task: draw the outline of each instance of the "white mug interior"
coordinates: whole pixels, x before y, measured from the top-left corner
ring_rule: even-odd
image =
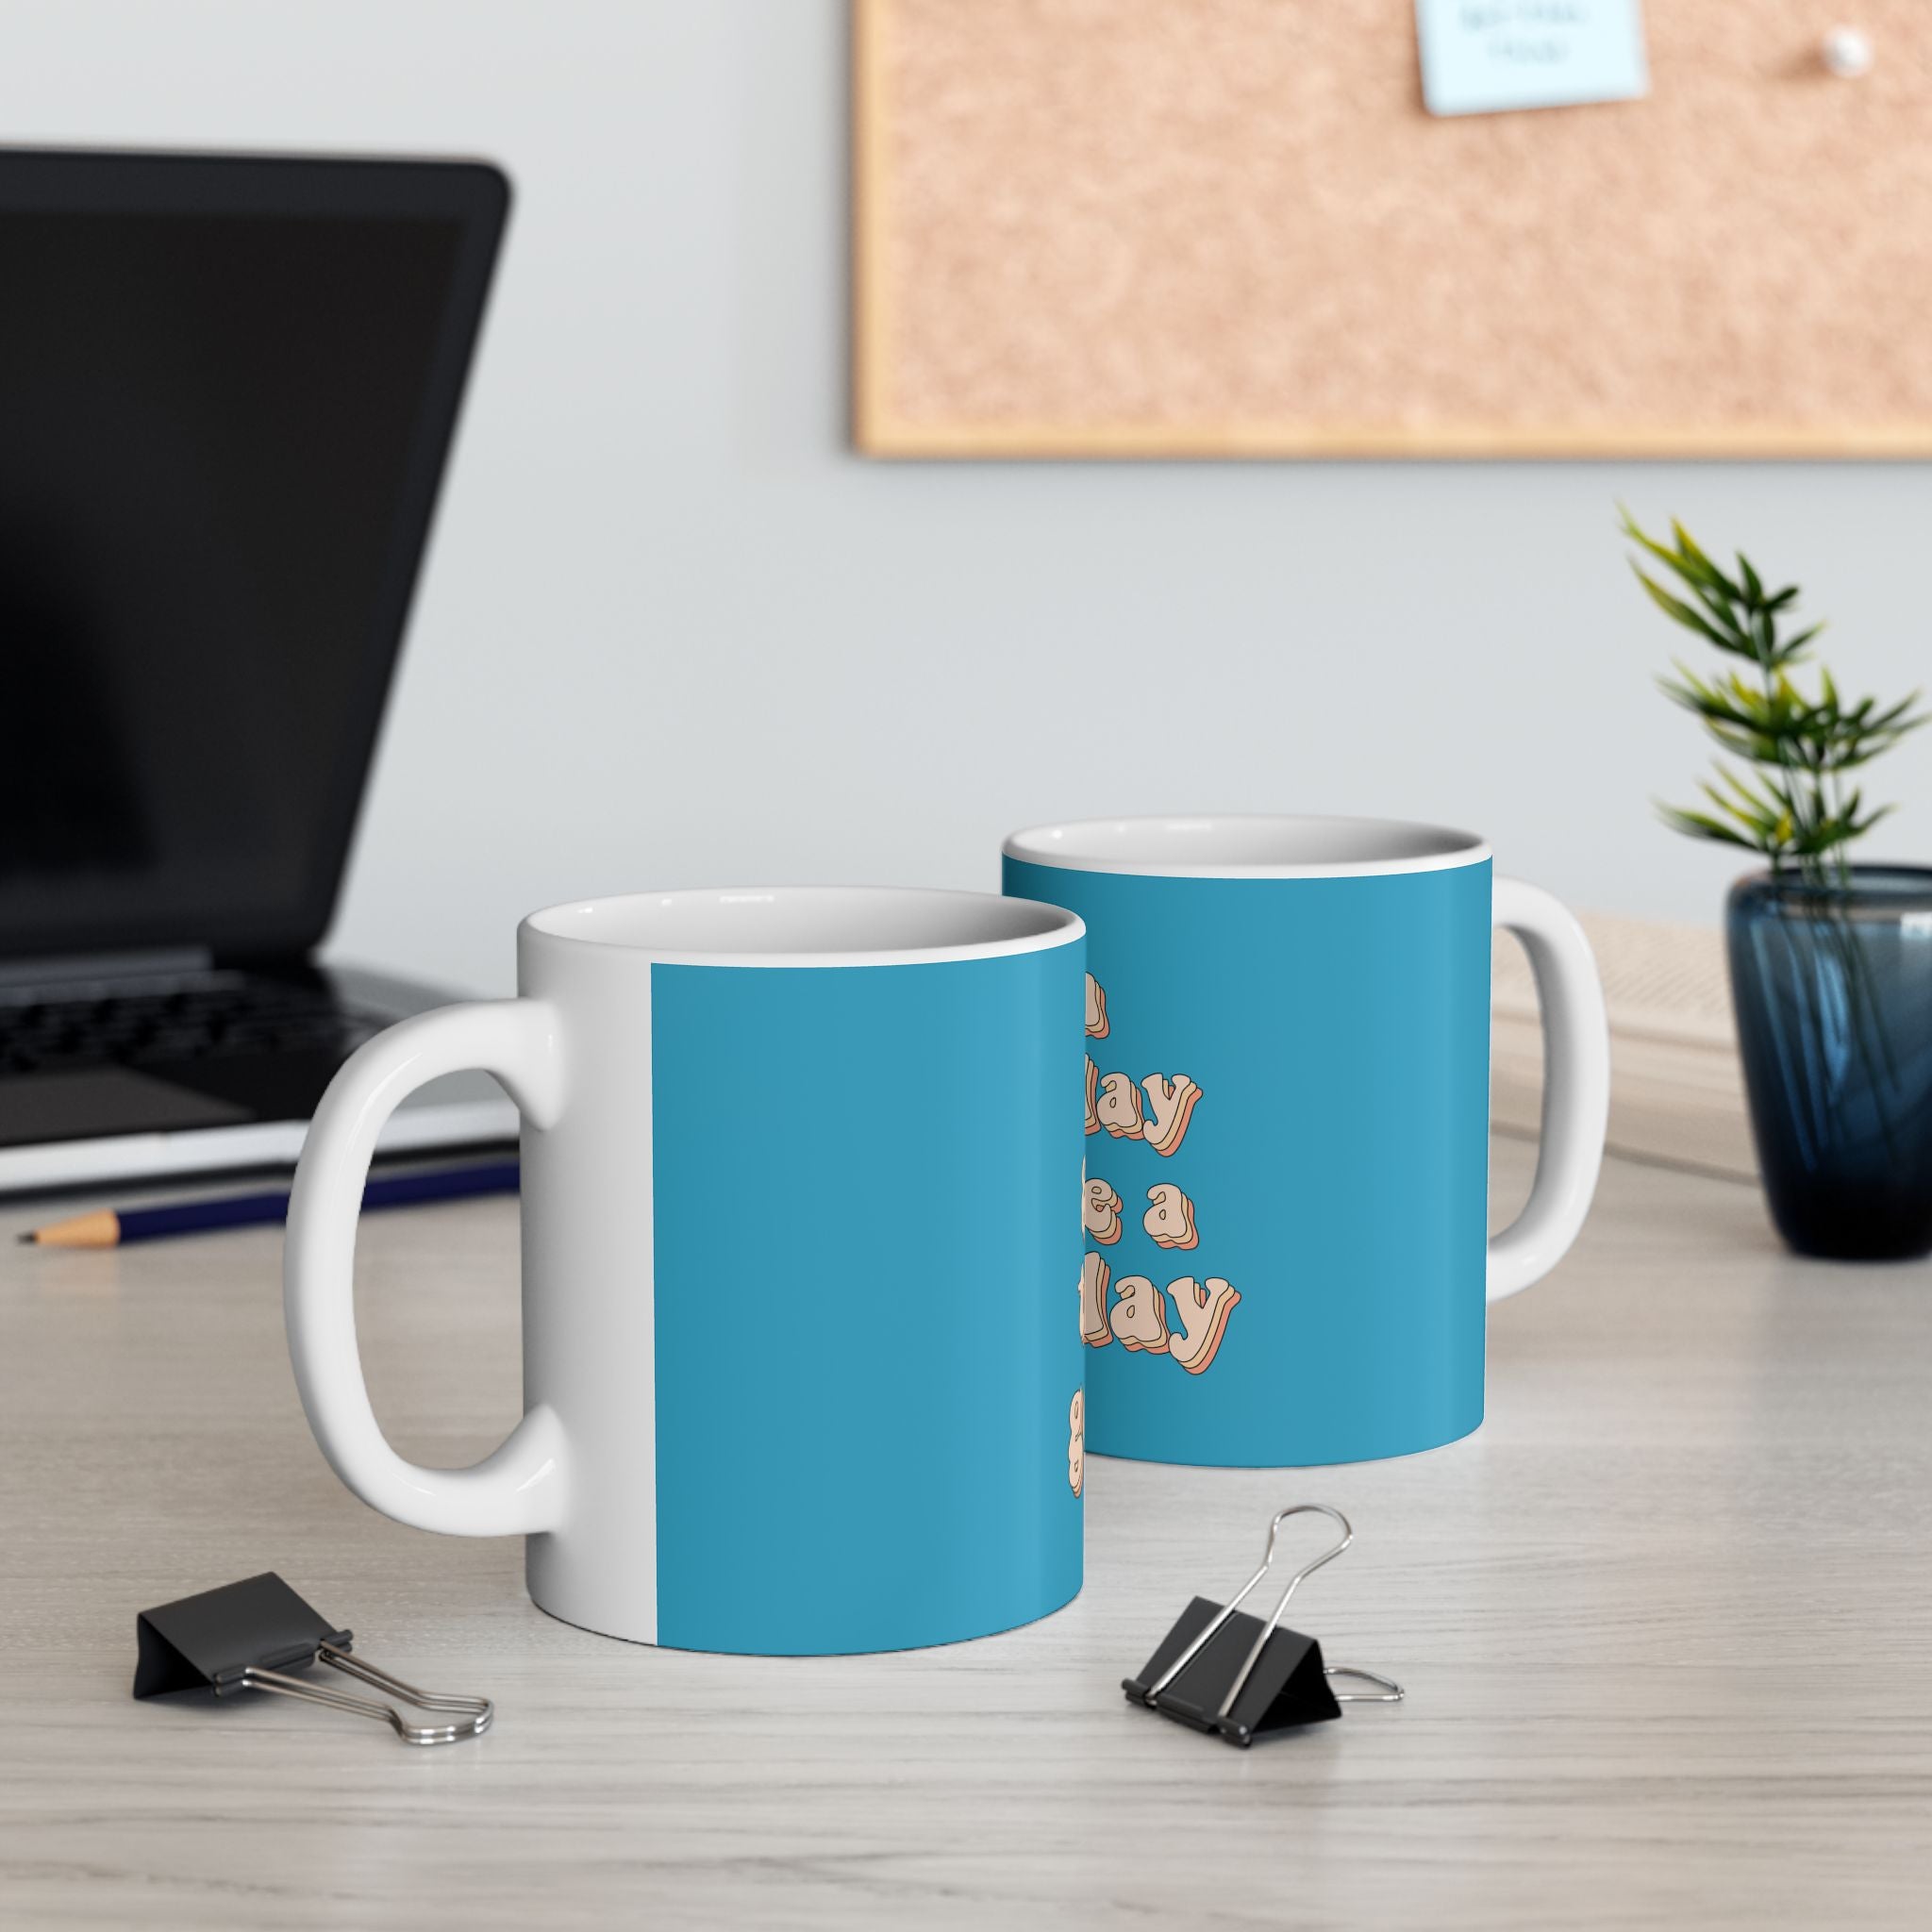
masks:
[[[908,963],[1003,957],[1069,943],[1086,930],[1077,915],[1050,905],[984,893],[924,889],[783,886],[646,892],[566,903],[530,915],[525,925],[546,938],[638,951],[657,959],[688,963],[798,965]]]
[[[1491,857],[1487,844],[1474,834],[1438,825],[1358,817],[1274,815],[1199,815],[1096,819],[1042,825],[1013,833],[1003,844],[1005,855],[1024,862],[1079,870],[1158,876],[1235,877],[1318,877],[1419,872],[1474,864]]]

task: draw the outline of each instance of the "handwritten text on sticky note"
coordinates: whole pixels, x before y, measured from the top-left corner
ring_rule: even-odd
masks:
[[[1640,0],[1416,0],[1425,103],[1436,115],[1453,115],[1634,98],[1646,92],[1647,79]]]

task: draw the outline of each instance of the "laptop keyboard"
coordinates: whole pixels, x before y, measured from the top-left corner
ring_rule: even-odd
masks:
[[[136,1066],[317,1048],[344,1056],[381,1028],[383,1022],[344,1008],[325,990],[218,972],[149,990],[64,989],[60,997],[16,997],[0,1004],[0,1074],[72,1071],[109,1065]]]

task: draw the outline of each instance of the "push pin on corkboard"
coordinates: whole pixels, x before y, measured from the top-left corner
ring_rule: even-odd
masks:
[[[1873,63],[1873,49],[1868,35],[1856,27],[1839,26],[1826,33],[1821,44],[1821,57],[1825,69],[1836,77],[1850,79],[1862,77],[1869,73]]]

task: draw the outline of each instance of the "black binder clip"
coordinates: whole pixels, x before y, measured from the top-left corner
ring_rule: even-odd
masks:
[[[1282,1613],[1302,1580],[1349,1548],[1354,1533],[1345,1516],[1326,1505],[1304,1504],[1285,1508],[1272,1520],[1263,1563],[1224,1607],[1196,1596],[1139,1674],[1122,1682],[1127,1699],[1244,1748],[1262,1733],[1341,1717],[1342,1703],[1403,1701],[1402,1686],[1371,1671],[1324,1665],[1318,1641],[1279,1624]],[[1238,1607],[1270,1572],[1281,1524],[1301,1513],[1322,1513],[1341,1526],[1341,1541],[1292,1574],[1265,1624]],[[1329,1681],[1340,1676],[1381,1686],[1377,1692],[1336,1692]]]
[[[441,1744],[483,1734],[493,1721],[491,1700],[420,1691],[351,1654],[352,1633],[333,1626],[274,1573],[263,1574],[141,1612],[137,1621],[139,1654],[133,1693],[136,1699],[208,1687],[220,1697],[244,1690],[261,1690],[296,1697],[388,1723],[405,1742],[421,1745]],[[319,1661],[423,1711],[462,1714],[459,1722],[410,1725],[393,1706],[290,1675]]]

